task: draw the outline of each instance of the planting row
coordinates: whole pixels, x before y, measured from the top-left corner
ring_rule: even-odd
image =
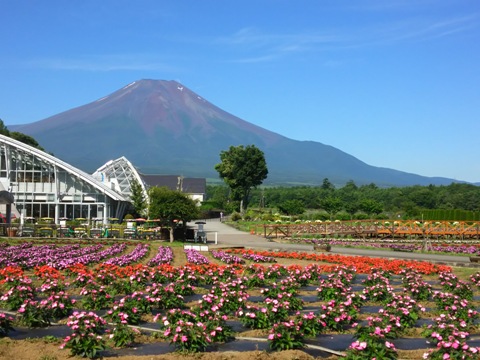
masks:
[[[163,339],[170,342],[182,351],[204,351],[210,344],[229,341],[234,335],[228,321],[236,319],[249,329],[265,329],[271,349],[278,350],[303,347],[307,339],[324,333],[353,330],[357,340],[345,351],[348,359],[396,358],[394,341],[415,325],[419,318],[427,316],[423,302],[431,307],[430,314],[431,324],[424,329],[424,337],[437,346],[426,353],[425,358],[447,358],[445,354],[454,358],[476,358],[478,349],[468,345],[469,334],[477,330],[475,322],[478,314],[473,302],[474,291],[480,282],[480,274],[473,275],[470,282],[460,281],[449,269],[438,272],[440,290],[434,290],[429,282],[424,281],[421,269],[433,272],[434,268],[404,266],[393,271],[370,266],[368,276],[361,282],[362,288],[354,291],[352,285],[358,270],[352,266],[328,266],[313,264],[305,267],[273,265],[263,266],[258,264],[240,265],[245,257],[272,260],[269,253],[238,252],[240,256],[219,252],[211,255],[236,265],[220,266],[205,263],[209,259],[196,251],[187,251],[186,255],[191,265],[175,268],[168,265],[149,267],[141,265],[122,267],[106,263],[92,270],[81,263],[59,272],[60,267],[37,267],[33,276],[26,276],[22,269],[10,267],[2,271],[2,307],[17,312],[19,323],[29,326],[44,326],[69,316],[67,323],[73,333],[64,340],[64,347],[69,348],[72,354],[95,357],[106,347],[106,337],[113,339],[113,346],[124,346],[135,339],[135,332],[128,326],[150,320],[156,323]],[[315,310],[304,311],[304,302],[299,295],[301,287],[314,286],[319,303]],[[367,303],[382,305],[378,315],[364,318],[360,314],[361,305]],[[154,258],[159,263],[168,263],[173,257],[167,248],[161,248]],[[198,286],[204,287],[200,300],[185,308],[185,296],[195,294]],[[7,315],[0,318],[2,335],[8,334],[13,322]],[[262,298],[260,302],[249,301],[251,291],[257,291]],[[391,280],[395,272],[402,285],[393,285]],[[295,258],[311,256],[310,254],[289,254]],[[107,310],[103,318],[92,311]],[[106,321],[112,324],[105,337]]]
[[[317,245],[344,246],[362,247],[387,249],[401,251],[423,251],[424,247],[423,242],[417,240],[413,241],[403,241],[396,239],[385,239],[381,241],[375,240],[361,241],[353,239],[308,239],[296,240],[308,244]],[[459,243],[453,243],[444,242],[440,244],[433,243],[430,247],[429,250],[433,252],[440,252],[470,255],[478,255],[480,252],[480,244],[474,244],[470,243],[466,244],[459,241]]]

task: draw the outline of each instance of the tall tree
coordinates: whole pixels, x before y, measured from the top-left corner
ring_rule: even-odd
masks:
[[[6,126],[5,125],[2,119],[0,119],[0,133],[1,135],[10,136],[10,132]]]
[[[344,205],[344,208],[347,213],[350,214],[350,218],[352,219],[354,214],[358,211],[359,207],[358,198],[358,188],[352,179],[346,183],[345,187],[340,188],[337,192]]]
[[[321,187],[322,189],[328,191],[333,192],[335,190],[335,186],[332,184],[328,178],[324,178]]]
[[[146,214],[147,206],[147,202],[141,185],[135,178],[131,183],[130,188],[131,190],[131,194],[130,199],[133,207],[136,213],[141,216],[145,216]]]
[[[254,145],[249,145],[245,147],[242,145],[236,147],[232,146],[226,151],[222,151],[220,154],[221,163],[215,165],[215,169],[230,189],[233,200],[240,201],[240,212],[243,214],[248,205],[251,190],[262,184],[263,180],[267,179],[268,170],[265,158],[263,152]]]
[[[196,218],[198,218],[199,212],[197,205],[197,203],[186,195],[178,191],[171,190],[166,187],[154,187],[149,188],[149,208],[148,206],[149,217],[161,219],[164,225],[168,226],[170,231],[170,242],[173,242],[174,238],[174,230],[178,221],[182,221],[183,224]]]

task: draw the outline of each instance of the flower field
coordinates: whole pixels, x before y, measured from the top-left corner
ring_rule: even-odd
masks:
[[[128,351],[133,347],[150,359],[160,352],[170,357],[196,353],[221,356],[225,350],[246,351],[244,357],[271,356],[336,359],[480,359],[479,335],[480,275],[475,270],[458,272],[450,267],[422,262],[310,253],[253,251],[241,249],[223,250],[219,249],[203,253],[178,246],[171,247],[143,242],[74,242],[52,243],[32,241],[23,243],[0,243],[0,338],[0,343],[8,344],[20,332],[38,334],[53,328],[61,335],[54,339],[50,336],[44,359],[66,359],[72,356],[91,358],[102,357],[133,358]],[[249,344],[266,351],[254,352]],[[47,341],[40,335],[39,343]]]
[[[423,251],[424,245],[423,241],[418,239],[407,240],[403,239],[395,239],[388,238],[381,240],[376,239],[362,240],[347,238],[342,239],[338,238],[322,239],[296,239],[297,242],[314,245],[323,245],[327,244],[331,246],[343,246],[356,247],[405,251]],[[476,255],[480,254],[480,243],[476,240],[467,240],[463,241],[459,240],[445,240],[441,242],[430,241],[429,251],[442,253],[466,255]]]

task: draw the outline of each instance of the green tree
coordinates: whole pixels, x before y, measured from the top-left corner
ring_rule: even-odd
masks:
[[[229,191],[228,187],[222,184],[223,185],[207,185],[207,198],[205,202],[207,202],[212,205],[213,208],[220,209],[225,209],[228,201],[228,197]]]
[[[299,200],[288,200],[278,206],[279,210],[283,213],[287,215],[300,215],[304,213],[305,211],[305,207],[303,202]]]
[[[326,198],[322,200],[321,199],[320,205],[326,212],[330,214],[332,220],[335,214],[342,209],[343,205],[343,204],[340,198],[334,196],[330,196]]]
[[[222,151],[220,154],[221,163],[215,165],[215,169],[219,175],[225,182],[231,191],[230,195],[233,200],[240,201],[240,211],[242,215],[248,206],[251,190],[262,184],[263,181],[267,178],[268,170],[265,158],[263,152],[253,145],[245,146],[241,145],[236,147],[232,146],[226,151]]]
[[[345,211],[350,215],[350,219],[352,219],[354,214],[359,210],[358,192],[358,188],[352,179],[346,183],[346,185],[338,190],[337,193],[342,201],[343,202]]]
[[[21,142],[36,148],[42,151],[46,150],[42,147],[40,145],[34,138],[28,135],[18,132],[10,132],[10,137],[13,139]]]
[[[174,238],[174,230],[178,221],[182,221],[183,224],[196,218],[198,218],[199,212],[196,202],[181,192],[172,190],[165,187],[154,187],[156,186],[150,188],[148,192],[149,196],[149,205],[148,209],[149,217],[161,219],[164,225],[168,226],[170,230],[170,242],[173,242]]]
[[[7,136],[15,140],[19,141],[36,148],[42,151],[45,151],[45,149],[39,145],[39,143],[32,137],[28,135],[18,132],[10,132],[3,122],[4,121],[0,119],[0,134],[6,136]]]
[[[140,183],[135,179],[131,182],[130,188],[131,190],[131,194],[130,199],[133,207],[136,213],[141,216],[145,216],[146,215],[147,205],[147,201],[144,194],[143,189]]]
[[[432,187],[413,186],[409,195],[409,199],[412,201],[420,208],[432,209],[436,207],[436,203],[435,194]]]
[[[2,119],[0,119],[0,133],[1,135],[10,136],[10,132],[6,126],[5,125]]]
[[[331,192],[333,192],[335,190],[335,186],[332,184],[328,178],[324,178],[322,184],[321,188],[324,190]]]
[[[383,208],[382,204],[375,200],[371,199],[364,199],[360,202],[359,206],[361,210],[370,215],[374,214],[376,215],[380,214],[383,210]]]

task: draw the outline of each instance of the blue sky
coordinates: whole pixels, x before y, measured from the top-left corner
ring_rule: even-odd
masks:
[[[323,1],[245,0],[174,0],[101,0],[0,0],[0,118],[8,125],[34,122],[103,97],[136,80],[145,79],[176,80],[219,107],[247,121],[296,140],[312,140],[333,146],[369,164],[429,176],[440,176],[475,182],[480,182],[480,24],[480,2],[476,0],[388,0]]]

